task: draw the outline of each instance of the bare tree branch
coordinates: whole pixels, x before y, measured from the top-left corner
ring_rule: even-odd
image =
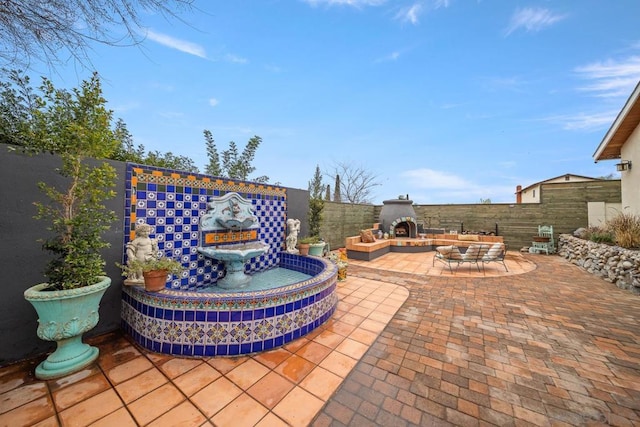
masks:
[[[115,46],[134,45],[140,43],[145,36],[139,17],[141,11],[160,13],[164,18],[175,17],[180,9],[191,9],[194,0],[0,0],[0,59],[4,66],[28,68],[34,59],[43,61],[51,66],[62,63],[71,58],[75,58],[79,63],[86,64],[88,58],[87,51],[90,41]]]
[[[378,176],[372,172],[350,162],[345,161],[333,164],[333,173],[325,174],[336,180],[336,184],[340,183],[340,193],[341,199],[351,203],[371,203],[372,194],[374,187],[382,185],[378,181]]]

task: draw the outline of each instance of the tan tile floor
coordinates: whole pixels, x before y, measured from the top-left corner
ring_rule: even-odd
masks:
[[[57,380],[39,381],[33,378],[34,360],[0,369],[0,426],[150,426],[280,426],[309,424],[371,345],[409,295],[408,289],[398,285],[350,276],[347,281],[338,283],[339,304],[336,312],[330,321],[310,334],[281,348],[255,355],[242,357],[191,359],[155,354],[140,348],[120,332],[104,335],[90,341],[101,349],[98,364],[75,374]]]
[[[0,369],[0,426],[119,426],[254,426],[407,426],[422,425],[503,426],[640,425],[640,317],[640,298],[585,272],[557,256],[508,253],[508,274],[500,264],[490,264],[483,273],[464,265],[453,275],[442,265],[432,266],[431,254],[390,254],[370,262],[351,261],[349,280],[339,283],[340,306],[331,321],[312,333],[279,349],[251,356],[231,358],[185,359],[151,353],[139,348],[119,332],[92,339],[102,352],[98,364],[77,374],[46,382],[33,379],[34,360]]]

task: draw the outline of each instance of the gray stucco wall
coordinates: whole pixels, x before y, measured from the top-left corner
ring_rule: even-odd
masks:
[[[308,234],[308,216],[309,196],[309,192],[305,190],[287,188],[287,218],[299,219],[301,222],[301,230],[299,236],[300,239]],[[285,231],[288,235],[288,230]]]
[[[36,184],[41,181],[56,185],[63,182],[61,177],[55,173],[55,168],[60,166],[59,158],[51,155],[28,156],[8,151],[8,146],[0,144],[0,235],[0,265],[2,269],[2,297],[0,301],[0,342],[4,343],[0,356],[0,365],[55,350],[55,343],[40,340],[37,336],[37,316],[35,310],[23,297],[24,291],[29,287],[44,281],[43,271],[49,258],[48,254],[42,251],[38,240],[47,235],[46,223],[32,218],[37,213],[33,201],[46,201]],[[108,207],[118,213],[118,218],[104,238],[112,245],[103,253],[107,261],[106,272],[113,282],[101,301],[99,324],[86,335],[96,335],[120,328],[120,271],[114,263],[121,260],[123,241],[123,195],[119,193],[116,198],[108,201]],[[125,164],[121,162],[109,162],[115,167],[118,174],[118,189],[124,189]]]
[[[23,294],[26,289],[45,280],[43,272],[50,255],[41,250],[41,244],[37,241],[47,235],[46,223],[32,218],[37,213],[33,201],[46,201],[37,186],[37,182],[46,182],[53,185],[64,182],[55,170],[61,164],[58,158],[52,155],[27,156],[10,150],[8,145],[0,144],[0,242],[0,265],[3,273],[1,281],[2,293],[0,300],[0,342],[4,343],[0,352],[0,366],[48,353],[55,349],[55,343],[40,340],[37,336],[37,314],[31,305],[24,299]],[[117,170],[118,180],[116,187],[117,197],[107,202],[108,208],[114,210],[118,217],[104,238],[112,245],[104,251],[107,275],[112,279],[112,284],[103,297],[100,307],[100,322],[87,336],[94,336],[120,328],[121,292],[122,277],[120,269],[116,267],[116,262],[122,262],[124,239],[125,174],[127,165],[123,162],[109,161]],[[306,235],[308,228],[307,214],[309,193],[305,190],[287,188],[287,216],[301,220],[301,233]]]

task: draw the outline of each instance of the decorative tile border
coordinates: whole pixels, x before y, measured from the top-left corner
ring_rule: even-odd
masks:
[[[245,268],[246,273],[261,271],[277,266],[286,235],[286,189],[282,187],[224,179],[198,174],[190,174],[166,169],[133,164],[127,164],[125,208],[125,244],[135,238],[134,223],[145,222],[153,227],[152,237],[158,240],[159,248],[166,255],[181,261],[185,270],[180,277],[174,277],[168,287],[178,290],[193,290],[214,284],[223,274],[223,264],[204,257],[197,252],[197,246],[203,246],[200,241],[199,218],[206,213],[208,198],[214,196],[220,196],[232,191],[240,193],[244,198],[252,201],[254,211],[260,222],[260,229],[250,238],[260,240],[269,245],[270,249],[264,255],[252,259]],[[237,236],[217,236],[230,242],[237,240]]]
[[[286,190],[280,187],[218,179],[202,175],[181,173],[164,169],[130,164],[127,168],[127,187],[125,211],[125,244],[135,237],[134,224],[144,222],[152,226],[160,248],[167,255],[180,260],[185,270],[181,277],[173,279],[169,288],[158,292],[147,292],[143,288],[125,286],[122,291],[122,327],[143,347],[159,353],[187,356],[239,355],[261,351],[280,346],[310,332],[329,319],[337,307],[338,297],[336,293],[337,267],[324,259],[300,256],[281,252],[286,234]],[[251,230],[250,238],[260,240],[271,247],[264,255],[252,259],[244,269],[248,274],[278,266],[305,273],[313,277],[302,282],[267,290],[244,292],[197,292],[203,288],[213,285],[223,273],[223,264],[202,256],[197,251],[201,238],[220,239],[230,242],[247,238],[233,233],[204,235],[199,228],[199,218],[206,213],[208,198],[220,196],[232,190],[252,202],[253,209],[260,222],[259,230]]]
[[[245,354],[266,350],[283,345],[312,331],[329,319],[337,307],[338,297],[335,291],[337,282],[337,266],[322,259],[288,254],[283,254],[282,268],[295,268],[308,274],[316,274],[311,279],[291,285],[269,290],[240,293],[225,292],[203,293],[165,290],[155,293],[149,293],[138,287],[124,287],[122,317],[124,329],[143,347],[161,353],[186,356],[208,356]]]

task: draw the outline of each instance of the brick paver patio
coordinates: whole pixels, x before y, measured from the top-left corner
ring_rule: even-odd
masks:
[[[351,274],[404,285],[410,290],[410,296],[375,343],[363,357],[314,421],[313,425],[391,426],[434,425],[479,426],[527,426],[640,425],[640,297],[619,289],[556,256],[527,255],[538,267],[529,273],[504,277],[455,277],[413,275],[359,266],[352,267]]]
[[[57,380],[39,381],[33,378],[35,359],[0,369],[0,426],[235,426],[440,426],[529,426],[640,425],[640,297],[592,276],[558,256],[510,254],[507,258],[509,273],[499,264],[488,266],[484,274],[463,266],[454,276],[431,262],[430,254],[390,254],[371,262],[350,262],[348,281],[338,283],[339,307],[332,319],[312,333],[281,348],[250,356],[188,359],[155,354],[139,348],[123,333],[106,334],[92,340],[102,351],[98,363],[78,373]]]

